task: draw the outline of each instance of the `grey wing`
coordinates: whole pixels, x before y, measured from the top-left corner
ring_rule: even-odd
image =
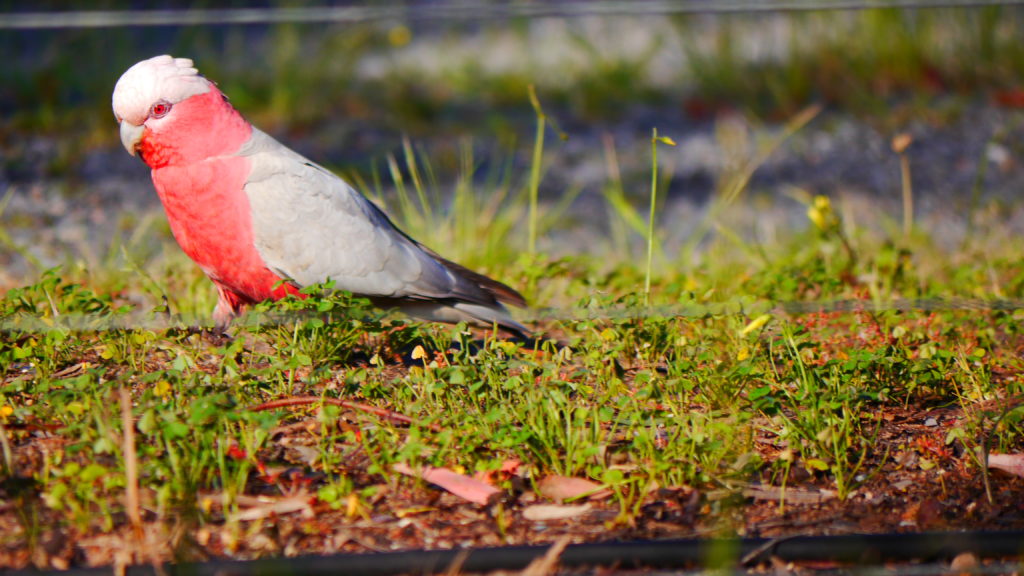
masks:
[[[240,153],[251,158],[252,171],[245,187],[252,211],[255,246],[269,269],[301,286],[333,280],[337,288],[372,297],[422,300],[449,299],[491,305],[495,304],[495,297],[447,266],[441,260],[396,228],[376,206],[338,177],[255,129],[253,137]]]

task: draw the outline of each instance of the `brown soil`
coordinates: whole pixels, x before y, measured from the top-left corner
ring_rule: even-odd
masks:
[[[985,479],[963,451],[945,444],[946,432],[961,416],[957,408],[885,408],[876,446],[864,468],[875,473],[843,500],[836,498],[832,479],[793,465],[785,491],[773,486],[768,472],[745,487],[663,487],[648,494],[637,517],[623,519],[614,499],[592,501],[586,514],[566,520],[531,521],[523,517],[523,510],[544,500],[532,491],[531,483],[513,474],[497,481],[505,492],[489,505],[473,504],[420,481],[382,483],[382,477],[367,473],[370,458],[354,447],[341,470],[360,488],[379,484],[377,494],[370,502],[333,508],[313,496],[325,478],[306,464],[310,447],[315,447],[320,426],[314,416],[302,414],[277,430],[270,445],[258,455],[263,471],[254,473],[243,500],[250,519],[225,523],[218,494],[208,494],[196,504],[213,519],[200,525],[187,511],[159,520],[143,493],[141,530],[134,531],[124,514],[114,514],[115,530],[104,533],[96,522],[84,533],[65,526],[57,513],[43,506],[29,473],[38,472],[46,454],[60,448],[63,441],[44,426],[7,430],[22,478],[7,480],[0,488],[0,533],[5,534],[0,552],[0,567],[60,568],[137,562],[301,555],[550,543],[567,534],[573,543],[601,541],[724,536],[770,537],[973,529],[1024,529],[1023,479],[998,472],[989,474],[991,500],[986,494]],[[756,439],[765,461],[776,461],[781,452],[769,436]],[[33,536],[24,531],[30,524],[39,528]]]

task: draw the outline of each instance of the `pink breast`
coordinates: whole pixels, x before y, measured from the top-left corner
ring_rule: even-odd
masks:
[[[249,203],[243,188],[250,169],[248,158],[227,156],[183,166],[166,166],[153,170],[152,174],[155,187],[166,211],[173,235],[185,253],[200,266],[215,283],[237,295],[240,305],[280,297],[296,291],[291,285],[273,289],[281,278],[267,269],[254,245]]]

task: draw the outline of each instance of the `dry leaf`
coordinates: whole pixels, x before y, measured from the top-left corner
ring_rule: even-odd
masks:
[[[593,501],[611,496],[611,490],[603,489],[602,485],[588,479],[555,475],[550,475],[539,480],[537,484],[538,491],[545,497],[560,503],[569,500],[586,496]]]
[[[1024,90],[1016,89],[1012,89],[1010,90],[995,92],[995,100],[1002,106],[1012,108],[1024,108]]]
[[[590,511],[593,505],[589,504],[575,505],[570,506],[562,505],[545,505],[545,504],[530,506],[523,510],[523,516],[526,520],[535,521],[563,520],[577,517],[585,514]]]
[[[891,144],[892,150],[898,154],[903,154],[913,141],[913,137],[908,133],[899,133],[892,139]]]
[[[970,552],[962,552],[953,559],[950,564],[950,570],[954,572],[973,572],[977,570],[979,566],[979,560],[977,556]]]
[[[502,481],[515,475],[521,465],[521,461],[513,459],[503,461],[498,470],[483,470],[476,472],[473,476],[474,479],[493,485],[496,481]]]
[[[404,463],[398,463],[391,468],[399,473],[420,478],[428,482],[436,485],[455,495],[472,502],[483,505],[488,504],[493,496],[501,492],[497,489],[480,481],[445,468],[434,468],[426,467],[416,471]]]
[[[310,502],[312,496],[308,493],[303,491],[294,495],[274,500],[258,499],[254,502],[250,499],[237,499],[239,505],[252,504],[250,507],[231,516],[230,519],[234,521],[251,521],[263,519],[274,515],[279,516],[299,512],[305,517],[310,517],[314,515]]]
[[[555,573],[560,557],[571,540],[570,536],[566,535],[556,540],[543,556],[535,559],[520,573],[520,576],[547,576]]]
[[[988,467],[998,469],[1014,475],[1024,477],[1024,454],[1004,454],[990,453],[988,457]]]
[[[320,449],[309,446],[296,444],[288,445],[288,450],[296,456],[298,460],[307,465],[312,466],[321,460],[322,453]]]
[[[753,485],[744,489],[742,496],[759,500],[784,501],[793,504],[817,504],[836,498],[836,493],[831,490],[811,490],[799,488],[786,488],[771,486]]]

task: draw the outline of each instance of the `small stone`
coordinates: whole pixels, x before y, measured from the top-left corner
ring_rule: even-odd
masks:
[[[931,417],[930,417],[925,420],[924,425],[924,426],[929,427],[934,427],[938,426],[938,422],[935,418]]]
[[[965,552],[956,556],[951,562],[950,567],[951,571],[958,572],[966,572],[973,571],[978,565],[978,559],[972,552]]]

